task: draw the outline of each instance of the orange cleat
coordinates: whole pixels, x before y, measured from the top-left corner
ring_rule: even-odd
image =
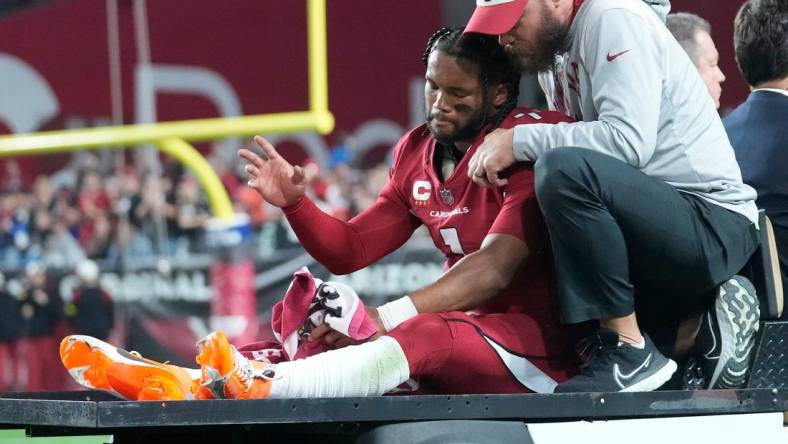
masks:
[[[63,364],[70,374],[79,384],[88,388],[106,391],[119,395],[111,387],[106,377],[106,370],[111,364],[111,360],[105,359],[105,355],[93,349],[89,343],[83,340],[84,336],[75,335],[68,336],[61,341],[59,352]]]
[[[243,399],[260,399],[267,398],[270,391],[271,382],[275,377],[274,369],[271,365],[257,361],[249,360],[239,353],[235,347],[231,345],[225,335],[218,331],[207,336],[197,343],[198,351],[196,361],[201,367],[202,387],[209,392],[216,398]]]
[[[86,387],[106,391],[129,400],[182,400],[195,398],[195,389],[199,389],[200,371],[162,363],[144,358],[135,352],[130,352],[89,336],[71,335],[63,339],[60,346],[60,354],[62,363],[76,381]]]
[[[185,394],[183,385],[178,383],[172,378],[157,376],[149,376],[142,381],[140,390],[137,395],[137,401],[144,401],[182,400],[189,399],[213,399],[207,391],[203,391],[200,385],[200,379],[193,379],[189,392],[191,396]],[[112,380],[113,377],[111,373],[108,379]]]

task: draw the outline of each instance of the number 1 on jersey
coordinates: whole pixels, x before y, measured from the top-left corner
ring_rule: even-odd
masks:
[[[460,242],[458,232],[456,228],[443,228],[439,230],[444,242],[450,249],[452,253],[459,255],[465,255]]]

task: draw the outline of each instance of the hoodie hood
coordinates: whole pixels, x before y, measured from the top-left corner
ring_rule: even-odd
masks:
[[[671,9],[670,0],[642,0],[658,15],[663,22],[665,22],[667,16]]]

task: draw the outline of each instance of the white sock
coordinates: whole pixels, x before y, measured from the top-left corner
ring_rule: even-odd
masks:
[[[631,346],[638,349],[644,349],[645,347],[645,337],[642,337],[639,343],[630,343]]]
[[[319,398],[334,397],[379,396],[395,388],[410,378],[409,366],[403,350],[396,340],[388,336],[383,336],[374,341],[326,352],[304,359],[276,364],[275,375],[268,398]]]

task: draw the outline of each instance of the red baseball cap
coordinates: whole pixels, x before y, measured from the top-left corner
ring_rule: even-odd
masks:
[[[528,1],[529,0],[476,0],[476,8],[471,18],[465,28],[465,32],[472,32],[493,35],[500,35],[507,32],[513,28],[519,19]]]

